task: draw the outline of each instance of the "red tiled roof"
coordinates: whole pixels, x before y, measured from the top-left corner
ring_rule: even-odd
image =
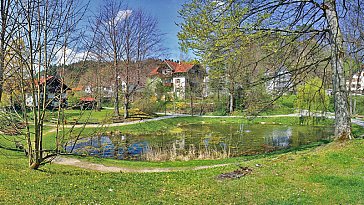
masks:
[[[79,86],[75,88],[72,88],[73,91],[81,91],[85,88],[83,86]]]
[[[180,63],[167,60],[165,60],[164,63],[168,65],[172,70],[172,73],[185,73],[187,72],[194,67],[194,64],[187,63],[181,62]],[[161,74],[157,71],[162,67],[160,65],[159,67],[153,68],[151,72],[150,73],[151,76],[157,75]]]
[[[192,64],[181,62],[179,63],[171,61],[165,60],[165,63],[169,65],[173,70],[174,73],[184,73],[188,72],[191,68],[193,68],[194,65]]]
[[[154,67],[150,73],[151,76],[160,74],[158,72],[159,67],[156,67],[155,69]]]
[[[87,102],[92,102],[96,100],[95,98],[91,97],[84,97],[80,98],[80,101]]]
[[[51,79],[55,77],[53,76],[49,76],[46,78],[42,77],[41,79],[40,77],[39,84],[41,85],[45,83],[45,82],[50,80]],[[37,84],[38,86],[38,81],[36,80],[34,80],[36,86]]]

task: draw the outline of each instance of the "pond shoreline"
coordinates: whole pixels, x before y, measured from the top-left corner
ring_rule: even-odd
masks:
[[[158,118],[152,119],[152,121],[156,121],[166,119],[180,117],[188,117],[188,115],[179,115],[175,116],[166,116]],[[241,116],[216,116],[218,117],[212,116],[195,116],[197,117],[216,118],[245,118]],[[270,117],[279,117],[277,118],[284,117],[298,117],[298,114],[292,114],[288,115],[272,115],[268,117],[272,118]],[[364,121],[353,119],[353,123],[362,126],[364,126]],[[125,125],[134,124],[144,122],[147,121],[151,121],[149,120],[145,120],[141,121],[141,122],[140,121],[124,124]],[[126,167],[121,167],[118,165],[116,170],[120,171],[119,168],[122,169],[128,170],[128,168]],[[103,166],[106,166],[102,164],[92,163],[88,161],[88,163],[95,164]],[[164,172],[169,169],[165,169],[167,170],[158,170],[159,173],[159,171]],[[72,165],[71,161],[70,163],[66,164],[68,165]],[[138,170],[136,169],[130,169],[133,171]],[[259,116],[263,118],[268,116]],[[117,125],[122,124],[124,123],[117,123]],[[108,159],[101,159],[101,161],[106,160]],[[150,172],[148,168],[146,172]],[[143,162],[146,163],[152,163],[150,162]],[[210,168],[210,165],[208,165],[208,168]],[[230,158],[230,159],[234,159],[235,157],[234,158]],[[83,167],[86,168],[87,170],[87,167]],[[64,163],[64,162],[62,163],[65,165]],[[77,160],[79,159],[74,159]],[[85,160],[80,160],[83,161]],[[121,160],[116,160],[119,161]],[[161,162],[164,163],[166,162]],[[194,166],[197,167],[199,166]],[[106,170],[108,169],[107,167]],[[174,170],[177,171],[179,170]]]

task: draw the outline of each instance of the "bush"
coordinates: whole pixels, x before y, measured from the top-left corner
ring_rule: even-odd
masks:
[[[67,95],[67,99],[68,105],[72,107],[72,106],[80,104],[80,100],[82,97],[86,97],[87,95],[88,94],[83,91],[79,91],[75,92],[72,92]]]
[[[141,111],[148,114],[151,114],[158,111],[158,107],[160,106],[157,100],[156,96],[147,96],[149,97],[141,98],[133,103],[133,107],[136,108],[137,108]]]
[[[244,114],[244,112],[240,110],[236,110],[231,113],[229,114],[232,116],[243,116]]]
[[[277,100],[276,105],[280,107],[294,108],[294,105],[297,98],[296,95],[285,95],[283,96]]]
[[[355,111],[352,112],[359,115],[364,115],[364,96],[353,96],[353,100],[357,101],[356,102]]]
[[[226,116],[227,114],[226,110],[217,110],[213,112],[208,115],[217,116]]]
[[[329,95],[328,97],[323,87],[323,83],[321,79],[316,77],[306,82],[305,84],[298,86],[297,90],[297,99],[295,104],[298,109],[303,109],[311,111],[326,111],[329,106],[330,102]]]

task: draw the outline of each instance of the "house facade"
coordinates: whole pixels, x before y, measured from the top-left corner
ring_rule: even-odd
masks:
[[[204,73],[202,70],[200,65],[182,62],[176,62],[168,60],[164,60],[162,64],[158,66],[151,71],[150,76],[154,78],[160,78],[165,86],[172,87],[173,94],[178,98],[184,98],[188,87],[189,86],[196,88],[202,83],[203,83]]]
[[[89,84],[85,86],[77,86],[83,89],[77,91],[83,91],[90,96],[95,95],[96,92],[99,91],[102,98],[110,98],[112,97],[114,92],[113,88],[114,84],[102,86],[91,85]],[[76,91],[75,89],[74,91]]]
[[[60,102],[62,103],[62,106],[67,106],[67,91],[72,90],[65,84],[64,84],[62,80],[54,76],[49,76],[45,78],[41,78],[39,81],[37,80],[34,81],[35,87],[41,91],[40,95],[41,97],[40,101],[38,99],[38,95],[35,95],[35,100],[33,97],[32,92],[27,92],[26,95],[26,106],[31,107],[35,105],[37,106],[39,102],[44,102],[43,101],[43,99],[42,99],[44,95],[42,91],[44,90],[44,85],[45,87],[45,96],[46,100],[45,101],[46,105],[44,105],[48,108],[54,108],[58,107]]]
[[[352,75],[351,82],[349,79],[346,83],[348,90],[355,94],[362,95],[360,94],[364,94],[364,71],[360,71]]]
[[[291,74],[286,68],[282,67],[281,68],[275,71],[270,73],[266,73],[266,77],[270,78],[271,79],[267,81],[266,85],[266,89],[268,93],[280,93],[289,91],[293,90],[291,88],[291,80],[292,76]]]

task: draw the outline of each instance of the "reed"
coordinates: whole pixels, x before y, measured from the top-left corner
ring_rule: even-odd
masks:
[[[220,150],[215,147],[211,146],[212,147],[197,148],[192,144],[188,145],[188,147],[184,148],[178,148],[174,142],[172,145],[165,148],[158,147],[154,146],[149,146],[141,155],[141,160],[148,161],[185,161],[197,159],[222,159],[231,157],[230,148]]]

